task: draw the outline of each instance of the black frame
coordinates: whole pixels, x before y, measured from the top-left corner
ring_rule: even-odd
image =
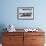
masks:
[[[34,12],[34,7],[17,7],[17,19],[20,20],[34,20]],[[31,18],[27,17],[29,18],[19,18],[19,10],[22,9],[24,8],[27,9],[25,8],[29,9],[27,8],[32,9],[32,15],[33,17]]]

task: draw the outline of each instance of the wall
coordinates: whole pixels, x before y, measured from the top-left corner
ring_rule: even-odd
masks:
[[[16,25],[14,26],[17,28],[24,28],[35,27],[39,27],[39,26],[43,28],[44,30],[46,27],[46,20],[45,22],[46,18],[46,5],[45,7],[46,1],[44,0],[45,1],[41,0],[40,1],[38,0],[1,0],[1,11],[0,20],[0,24],[4,24],[6,26],[10,24]],[[17,7],[24,7],[22,6],[27,7],[34,7],[34,20],[17,20]]]

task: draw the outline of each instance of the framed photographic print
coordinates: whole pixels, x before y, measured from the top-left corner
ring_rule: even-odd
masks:
[[[30,20],[34,19],[34,7],[18,7],[17,10],[17,18],[21,20]]]

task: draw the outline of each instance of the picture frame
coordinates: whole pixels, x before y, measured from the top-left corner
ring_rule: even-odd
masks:
[[[34,7],[18,7],[17,10],[17,19],[20,20],[33,20],[34,18]]]

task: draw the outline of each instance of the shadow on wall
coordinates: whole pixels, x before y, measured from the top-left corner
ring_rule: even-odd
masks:
[[[2,43],[2,36],[4,35],[1,33],[7,31],[2,29],[6,28],[5,27],[5,25],[4,24],[0,24],[0,43]]]

